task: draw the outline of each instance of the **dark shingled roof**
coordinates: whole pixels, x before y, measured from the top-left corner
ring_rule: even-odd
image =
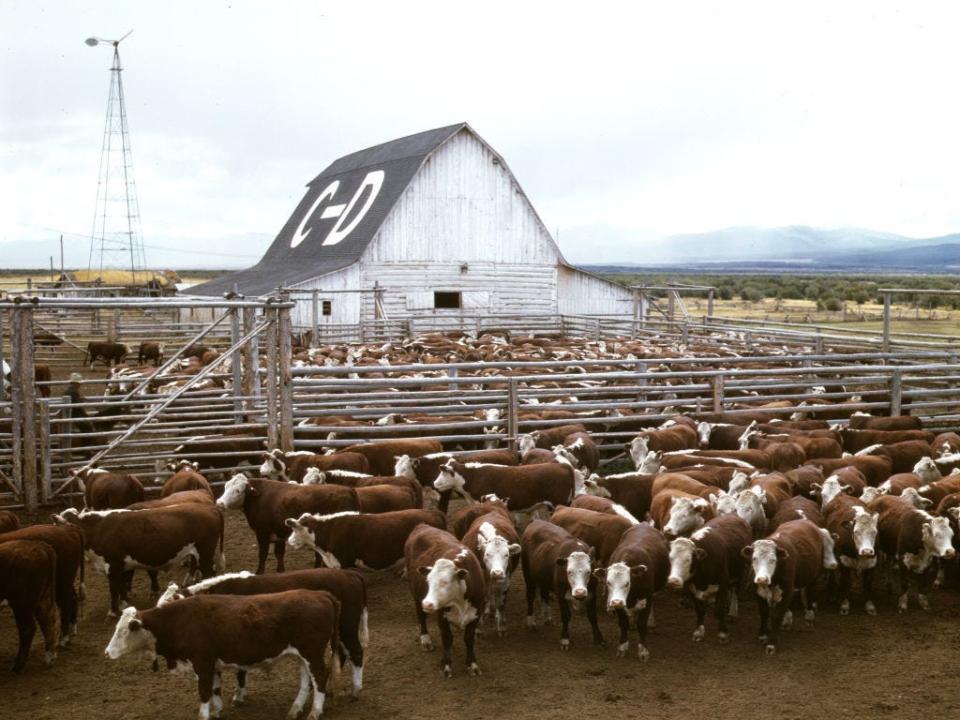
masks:
[[[308,191],[260,261],[253,267],[189,288],[189,294],[218,295],[230,291],[237,285],[240,293],[249,296],[266,295],[281,285],[292,285],[345,268],[358,260],[426,158],[467,124],[461,123],[416,134],[359,151],[338,159],[307,185]],[[348,229],[370,200],[372,190],[368,183],[376,183],[382,171],[382,184],[367,211],[352,230],[339,242],[329,243],[337,238],[336,230]],[[290,247],[295,237],[302,239],[296,247]],[[366,179],[369,187],[361,189]],[[310,215],[301,230],[300,224]]]

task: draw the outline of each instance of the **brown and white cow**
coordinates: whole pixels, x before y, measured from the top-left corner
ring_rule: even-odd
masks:
[[[850,416],[848,427],[853,430],[876,430],[885,431],[922,430],[922,422],[920,418],[911,416],[873,416],[867,413],[855,412]]]
[[[712,519],[688,538],[676,538],[670,544],[669,552],[670,570],[666,583],[668,588],[676,592],[688,591],[693,599],[697,625],[693,635],[694,642],[701,642],[705,637],[705,616],[708,602],[715,596],[715,609],[718,626],[718,641],[725,645],[729,639],[727,617],[738,617],[738,597],[744,566],[741,550],[753,540],[752,530],[746,521],[734,515],[723,515]]]
[[[269,594],[298,589],[329,591],[340,603],[339,639],[342,646],[338,650],[341,667],[346,661],[351,664],[353,697],[359,697],[363,683],[364,651],[369,639],[366,579],[357,571],[326,568],[315,568],[262,575],[258,575],[245,571],[216,576],[193,585],[181,588],[175,584],[171,584],[156,605],[160,606],[172,601],[200,594],[217,595],[252,595]],[[247,693],[246,670],[237,670],[237,689],[233,699],[233,705],[243,704]]]
[[[652,497],[652,486],[657,476],[653,474],[631,472],[609,475],[604,477],[594,474],[584,481],[584,487],[586,494],[602,498],[608,498],[622,506],[635,517],[639,519],[645,519],[649,514]]]
[[[680,423],[668,427],[647,431],[643,431],[631,440],[625,447],[634,463],[638,465],[649,451],[669,452],[676,451],[692,450],[698,447],[699,441],[696,429],[686,424]]]
[[[76,479],[79,487],[84,494],[85,507],[94,510],[105,510],[115,508],[123,508],[133,503],[144,501],[145,493],[143,486],[137,478],[129,474],[115,473],[104,469],[86,468],[78,471],[72,469],[69,474]]]
[[[542,620],[545,625],[551,624],[550,601],[554,596],[559,606],[561,619],[561,649],[568,650],[570,645],[569,624],[571,617],[571,602],[585,609],[592,629],[594,644],[603,644],[603,638],[597,622],[597,582],[592,570],[595,552],[589,545],[553,523],[542,520],[535,520],[527,526],[521,537],[521,563],[526,589],[527,611],[527,626],[532,629],[537,628],[533,610],[534,599],[539,593]]]
[[[443,448],[439,441],[422,439],[399,439],[395,440],[376,441],[358,444],[339,449],[333,454],[354,453],[360,454],[367,458],[369,469],[360,471],[387,476],[395,473],[395,467],[399,457],[405,455],[411,458],[415,458],[442,452]]]
[[[191,565],[191,576],[198,570],[203,578],[212,576],[218,559],[216,548],[220,547],[219,564],[223,565],[223,515],[215,506],[203,504],[182,504],[173,506],[132,511],[123,509],[99,511],[86,510],[80,513],[70,507],[55,517],[58,522],[76,525],[84,531],[87,555],[94,560],[96,568],[108,577],[111,601],[109,616],[116,617],[127,599],[130,578],[135,569],[151,571],[174,570],[185,564]]]
[[[551,449],[558,444],[563,444],[568,436],[579,433],[588,434],[588,430],[584,425],[576,423],[535,430],[530,433],[520,435],[518,439],[518,449],[522,455],[532,448]]]
[[[359,511],[360,503],[356,489],[338,485],[302,485],[247,477],[238,473],[224,485],[223,493],[217,501],[217,506],[224,509],[242,509],[249,526],[256,536],[258,547],[258,559],[257,574],[262,574],[265,570],[266,559],[270,544],[273,543],[278,572],[283,572],[286,541],[291,531],[285,520],[298,517],[305,513],[329,514],[345,511]]]
[[[919,440],[929,445],[935,440],[935,434],[925,430],[858,430],[846,428],[841,430],[842,441],[844,452],[856,453],[874,445],[890,445],[906,441]]]
[[[127,355],[131,353],[130,347],[122,343],[101,341],[92,341],[87,343],[87,348],[83,364],[88,365],[92,368],[95,361],[101,359],[110,366],[123,363]]]
[[[452,677],[452,624],[463,630],[466,649],[466,661],[468,673],[475,676],[480,673],[474,647],[477,627],[486,597],[483,571],[475,555],[447,531],[421,523],[410,534],[405,543],[404,554],[407,578],[415,605],[420,628],[420,645],[425,650],[431,650],[432,646],[426,624],[427,614],[436,614],[442,638],[442,672],[447,677]]]
[[[616,656],[624,657],[629,650],[629,630],[631,618],[635,618],[638,635],[638,659],[643,662],[649,661],[650,653],[646,646],[649,617],[652,611],[653,595],[664,588],[669,570],[669,548],[663,534],[645,523],[633,525],[620,536],[618,544],[609,556],[606,566],[597,568],[594,573],[606,586],[607,608],[617,614],[620,633]]]
[[[38,623],[45,640],[44,663],[49,666],[56,657],[60,631],[59,617],[56,601],[56,554],[53,548],[43,541],[31,540],[14,540],[0,543],[0,602],[6,602],[13,612],[19,639],[18,651],[13,664],[13,672],[21,672],[25,666]]]
[[[177,462],[167,463],[164,469],[174,474],[164,481],[159,476],[156,481],[159,485],[162,481],[161,497],[166,497],[174,493],[196,490],[205,490],[213,500],[214,494],[206,477],[199,472],[199,464],[188,460],[181,460]]]
[[[856,455],[863,456],[880,456],[889,458],[891,462],[891,473],[909,472],[921,460],[926,457],[930,457],[933,451],[929,443],[922,440],[909,440],[890,444],[870,446],[859,451]]]
[[[592,472],[596,470],[599,464],[599,451],[596,444],[587,432],[577,432],[569,435],[564,439],[563,443],[553,446],[552,450],[555,456],[568,462],[572,467],[582,469],[588,472]]]
[[[805,620],[811,623],[815,616],[816,602],[815,591],[817,581],[823,569],[834,569],[838,566],[833,553],[833,540],[828,532],[807,520],[795,520],[783,524],[769,537],[755,541],[743,549],[743,556],[750,559],[752,567],[760,614],[760,640],[765,646],[767,654],[776,653],[780,629],[792,627],[793,616],[790,608],[795,591],[801,591],[801,602],[805,612]]]
[[[291,532],[287,543],[294,548],[309,548],[316,554],[318,568],[321,560],[327,567],[363,567],[373,569],[383,569],[393,566],[403,558],[403,547],[410,533],[421,523],[442,529],[446,528],[445,516],[437,510],[408,509],[377,514],[367,514],[354,511],[345,511],[328,514],[316,514],[304,513],[297,517],[286,518],[285,523]]]
[[[574,498],[569,507],[591,510],[597,512],[619,516],[625,518],[633,524],[639,524],[639,520],[626,510],[624,506],[614,502],[608,498],[596,496],[588,494],[583,494]]]
[[[244,596],[222,595],[198,595],[139,612],[133,607],[125,609],[105,650],[106,658],[115,659],[131,654],[144,654],[151,660],[163,659],[168,669],[174,671],[184,665],[196,675],[200,700],[199,720],[219,717],[223,704],[221,693],[221,672],[225,669],[246,670],[290,654],[300,660],[300,689],[287,716],[296,718],[302,711],[312,691],[313,699],[306,720],[317,720],[322,713],[328,674],[324,656],[328,646],[333,654],[334,678],[338,671],[340,604],[333,594],[325,591],[296,589],[277,593]]]
[[[131,510],[140,510],[161,507],[166,507],[188,503],[196,503],[210,505],[216,505],[212,496],[204,490],[186,490],[158,498],[129,505],[126,509]]]
[[[507,593],[510,587],[512,575],[518,565],[521,549],[519,536],[509,513],[504,507],[496,506],[492,510],[474,519],[463,535],[458,539],[475,553],[483,569],[488,593],[486,609],[488,615],[493,615],[498,635],[503,636],[505,632],[505,605]]]
[[[771,518],[768,524],[768,532],[772,533],[781,525],[792,520],[803,519],[809,520],[819,527],[825,527],[824,516],[820,506],[814,501],[802,496],[794,496],[781,503],[777,511]]]
[[[566,530],[592,547],[595,552],[594,559],[599,567],[605,567],[612,553],[616,548],[624,532],[638,524],[636,520],[619,515],[595,511],[588,509],[561,506],[550,516],[550,522]]]
[[[870,486],[878,486],[893,474],[891,461],[889,457],[872,455],[852,455],[839,458],[816,458],[808,459],[806,464],[819,468],[825,476],[829,476],[841,468],[852,466],[858,469],[863,475]]]
[[[709,500],[680,491],[667,489],[655,496],[651,503],[650,515],[656,527],[662,530],[668,538],[690,535],[715,515]]]
[[[431,494],[436,493],[433,483],[439,473],[439,467],[455,457],[459,462],[478,462],[511,466],[520,464],[520,457],[517,452],[505,449],[490,449],[453,454],[448,452],[432,453],[418,457],[403,455],[398,457],[393,471],[395,475],[408,477],[417,481]],[[440,493],[436,505],[443,513],[448,510],[451,492]],[[550,453],[551,461],[554,456]]]
[[[14,512],[6,510],[0,510],[0,533],[5,533],[20,528],[20,522],[18,517]]]
[[[306,451],[283,452],[277,448],[264,454],[264,460],[259,469],[261,476],[267,478],[274,478],[290,482],[302,483],[306,474],[312,468],[322,471],[337,469],[365,473],[369,471],[369,462],[363,454],[345,452],[328,455],[320,455]]]
[[[878,531],[879,514],[868,510],[864,501],[845,494],[839,494],[823,508],[826,529],[836,538],[834,552],[839,564],[841,605],[839,614],[848,615],[850,610],[851,576],[853,572],[861,573],[865,610],[868,615],[876,615],[876,608],[873,598],[873,575],[877,560],[876,544]]]
[[[559,506],[570,501],[575,493],[575,472],[569,465],[557,463],[523,466],[503,466],[478,463],[460,463],[453,459],[442,466],[433,486],[441,493],[450,490],[462,495],[469,503],[484,495],[494,494],[506,500],[511,511],[524,511],[546,501]]]
[[[407,507],[420,508],[424,507],[424,489],[417,481],[405,476],[375,476],[344,470],[335,470],[321,471],[315,468],[310,468],[304,476],[303,485],[325,484],[327,483],[341,485],[358,489],[363,512],[374,512],[364,505],[361,489],[373,486],[390,486],[404,491],[410,499]],[[398,507],[393,509],[407,509]]]

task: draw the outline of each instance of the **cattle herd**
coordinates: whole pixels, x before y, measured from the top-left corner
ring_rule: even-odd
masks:
[[[377,623],[377,607],[368,608],[366,574],[385,570],[405,577],[422,649],[433,648],[428,619],[437,618],[443,675],[454,675],[454,631],[462,632],[467,673],[480,674],[477,631],[504,637],[520,602],[508,603],[510,584],[519,566],[525,590],[523,622],[530,629],[551,623],[554,603],[559,614],[559,649],[570,649],[570,622],[588,622],[594,643],[602,644],[599,610],[615,613],[619,627],[615,655],[650,659],[647,636],[657,602],[672,592],[690,608],[692,641],[706,641],[707,612],[712,604],[718,644],[729,643],[730,625],[745,594],[755,596],[762,650],[773,655],[798,614],[811,623],[824,596],[835,598],[844,616],[857,604],[869,615],[877,613],[875,574],[898,587],[897,610],[930,607],[932,589],[955,582],[960,512],[960,434],[925,431],[918,417],[876,416],[834,408],[832,418],[781,419],[765,409],[727,413],[680,413],[634,433],[621,452],[635,468],[627,473],[599,474],[603,451],[591,428],[570,412],[562,424],[520,435],[514,447],[456,450],[433,439],[402,435],[314,452],[236,448],[251,467],[231,475],[218,492],[184,445],[169,460],[158,498],[150,500],[139,478],[120,472],[88,467],[73,474],[85,501],[53,516],[53,523],[21,526],[17,514],[0,511],[0,597],[12,610],[20,638],[13,670],[23,670],[38,625],[48,664],[78,629],[89,571],[105,575],[115,629],[105,648],[106,659],[142,654],[156,667],[189,671],[197,678],[201,718],[218,717],[222,709],[221,673],[236,672],[235,704],[248,696],[247,671],[289,655],[299,659],[300,686],[288,716],[318,717],[342,667],[349,667],[352,695],[362,692],[365,649]],[[224,515],[242,512],[258,548],[257,567],[233,567],[224,544]],[[138,610],[128,604],[136,571],[146,572],[156,607]],[[315,569],[286,571],[286,549],[313,554]],[[102,348],[90,348],[90,359],[117,360]],[[176,581],[161,587],[160,572],[177,572]]]

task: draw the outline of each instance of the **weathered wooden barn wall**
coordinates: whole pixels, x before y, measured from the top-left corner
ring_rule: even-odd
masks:
[[[558,268],[558,310],[560,314],[608,314],[629,315],[633,313],[632,295],[627,289],[581,271],[564,266]]]
[[[360,323],[361,293],[348,293],[340,292],[324,294],[320,292],[318,298],[320,302],[319,325],[354,324]],[[297,290],[308,290],[334,291],[355,289],[373,286],[361,283],[359,264],[355,264],[343,270],[313,279],[293,286]],[[298,304],[292,312],[292,321],[295,326],[309,326],[313,324],[312,297],[297,294],[291,298]],[[323,300],[330,301],[331,314],[327,316],[322,315]],[[373,319],[372,298],[369,318]]]

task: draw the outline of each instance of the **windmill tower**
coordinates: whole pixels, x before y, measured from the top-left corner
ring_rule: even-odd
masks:
[[[105,269],[130,270],[132,284],[138,284],[137,274],[143,275],[147,266],[140,224],[140,214],[132,163],[132,157],[122,78],[122,68],[119,53],[119,44],[130,35],[131,31],[118,40],[106,40],[95,37],[88,38],[85,43],[93,48],[102,43],[113,46],[113,60],[110,70],[110,84],[98,177],[97,192],[88,266],[91,277],[101,276]]]

